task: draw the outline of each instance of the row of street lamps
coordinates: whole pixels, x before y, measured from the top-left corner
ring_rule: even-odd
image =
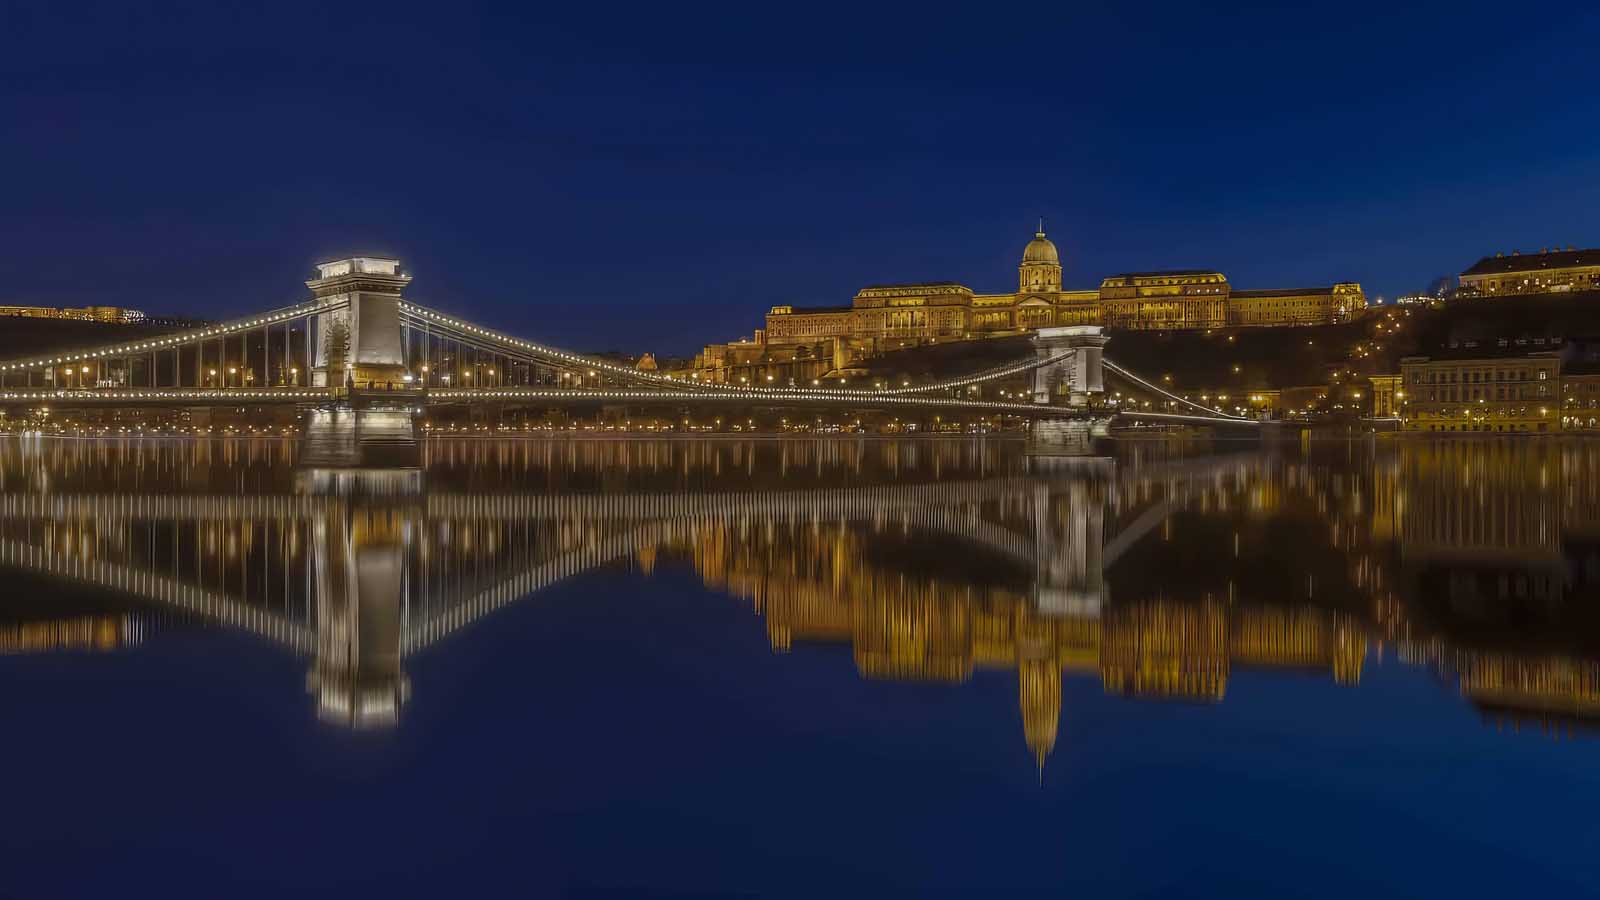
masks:
[[[420,365],[420,380],[424,387],[434,385],[449,387],[453,381],[457,381],[457,376],[450,372],[441,372],[435,373],[429,364]],[[597,370],[588,370],[586,376],[582,373],[561,372],[562,386],[580,387],[589,385],[599,386]],[[500,386],[502,373],[491,365],[482,369],[483,375],[480,382],[485,386]],[[466,384],[473,379],[475,370],[470,368],[459,372],[459,383]]]
[[[245,370],[242,374],[238,366],[230,366],[223,370],[212,368],[208,369],[204,387],[215,387],[218,377],[225,374],[221,387],[245,387],[252,386],[257,378],[252,370]],[[66,366],[61,369],[64,385],[69,388],[87,388],[92,367],[85,365],[80,367]],[[298,386],[298,367],[290,367],[287,385]],[[239,384],[233,384],[236,378]]]
[[[222,387],[249,387],[256,382],[254,370],[242,370],[237,366],[207,369],[204,387],[217,387],[220,377]],[[85,365],[80,367],[66,366],[60,370],[66,387],[87,388],[92,367]],[[599,386],[598,371],[588,370],[586,376],[582,373],[562,372],[562,384],[574,387]],[[426,386],[432,384],[448,387],[456,377],[451,372],[432,373],[430,366],[425,364],[420,367],[422,384]],[[500,373],[495,367],[487,367],[483,370],[485,386],[498,386]],[[287,372],[287,386],[299,386],[299,367],[290,367]],[[469,369],[459,373],[461,383],[471,382],[475,372]]]

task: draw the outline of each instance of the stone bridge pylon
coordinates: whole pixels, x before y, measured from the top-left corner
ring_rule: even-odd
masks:
[[[318,264],[318,277],[306,282],[316,300],[329,303],[334,307],[318,314],[312,371],[313,387],[341,387],[347,384],[401,384],[407,372],[400,313],[401,293],[412,277],[401,272],[398,259],[375,257],[351,257]]]
[[[1103,367],[1103,348],[1109,339],[1101,326],[1042,327],[1035,335],[1036,354],[1041,364],[1034,370],[1033,403],[1081,407],[1088,405],[1090,395],[1104,392]]]

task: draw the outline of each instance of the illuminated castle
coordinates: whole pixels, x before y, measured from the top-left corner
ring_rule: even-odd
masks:
[[[1175,270],[1123,273],[1104,277],[1096,289],[1065,290],[1058,246],[1047,237],[1042,224],[1023,250],[1015,292],[979,293],[957,282],[941,281],[871,285],[858,291],[849,305],[824,306],[773,305],[754,339],[705,348],[695,368],[712,369],[742,365],[753,353],[784,362],[792,353],[804,361],[830,358],[834,368],[845,368],[851,361],[883,351],[918,344],[1023,333],[1040,327],[1090,325],[1133,330],[1199,329],[1327,324],[1341,321],[1365,311],[1366,301],[1360,285],[1349,281],[1322,287],[1263,290],[1234,290],[1223,273],[1212,270]]]

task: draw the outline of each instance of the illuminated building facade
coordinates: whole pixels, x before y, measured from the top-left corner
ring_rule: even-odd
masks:
[[[1519,338],[1480,342],[1471,341],[1449,348],[1440,356],[1417,356],[1401,359],[1401,376],[1373,376],[1373,415],[1399,415],[1403,430],[1445,432],[1519,432],[1600,431],[1600,339]]]
[[[1518,353],[1503,347],[1478,348],[1473,341],[1464,347],[1454,348],[1444,357],[1413,356],[1401,359],[1402,429],[1410,431],[1454,432],[1549,432],[1558,430],[1561,423],[1559,395],[1561,356],[1556,349]]]
[[[1564,430],[1577,431],[1600,431],[1600,370],[1576,374],[1567,374],[1562,377],[1562,424]]]
[[[1178,270],[1123,273],[1105,277],[1095,289],[1066,289],[1059,251],[1041,226],[1022,251],[1016,291],[983,294],[957,282],[943,281],[870,285],[858,291],[849,305],[814,306],[774,305],[766,315],[764,328],[746,341],[708,346],[696,361],[696,369],[714,369],[729,357],[774,358],[778,348],[806,347],[806,374],[821,374],[815,361],[829,360],[831,370],[846,369],[855,361],[884,351],[930,343],[1024,333],[1047,327],[1094,325],[1126,330],[1199,330],[1232,327],[1265,327],[1335,323],[1363,313],[1367,302],[1359,284],[1351,282],[1304,289],[1234,291],[1223,273],[1212,270]]]
[[[11,305],[0,307],[0,316],[9,317],[61,319],[130,324],[140,323],[146,320],[146,315],[142,311],[111,306],[91,306],[79,308],[63,308]]]
[[[1366,309],[1365,297],[1359,285],[1352,283],[1339,283],[1329,287],[1274,290],[1234,291],[1229,294],[1227,305],[1228,326],[1233,327],[1265,327],[1325,324],[1342,321]]]
[[[1482,259],[1460,274],[1459,297],[1490,297],[1592,290],[1600,289],[1600,248],[1579,250],[1569,247],[1565,250],[1542,250],[1536,254],[1522,254],[1514,250],[1510,255],[1500,254]]]
[[[1376,418],[1397,418],[1400,414],[1400,401],[1404,399],[1405,393],[1401,376],[1393,375],[1370,376],[1371,388],[1371,415]]]

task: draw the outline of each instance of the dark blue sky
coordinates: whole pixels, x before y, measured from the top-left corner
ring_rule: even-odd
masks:
[[[0,172],[0,302],[108,303],[219,317],[294,301],[314,259],[358,250],[396,253],[415,273],[415,300],[574,348],[680,352],[748,332],[771,303],[844,303],[862,283],[947,278],[984,290],[1009,289],[1036,215],[1045,215],[1075,287],[1127,269],[1219,267],[1240,287],[1283,287],[1357,278],[1375,295],[1415,290],[1498,249],[1599,244],[1600,97],[1592,52],[1600,40],[1600,15],[1585,8],[1452,4],[1429,10],[1320,4],[1223,12],[1200,4],[1013,4],[971,9],[755,4],[716,8],[671,4],[376,5],[371,7],[180,5],[7,4],[0,30]]]

